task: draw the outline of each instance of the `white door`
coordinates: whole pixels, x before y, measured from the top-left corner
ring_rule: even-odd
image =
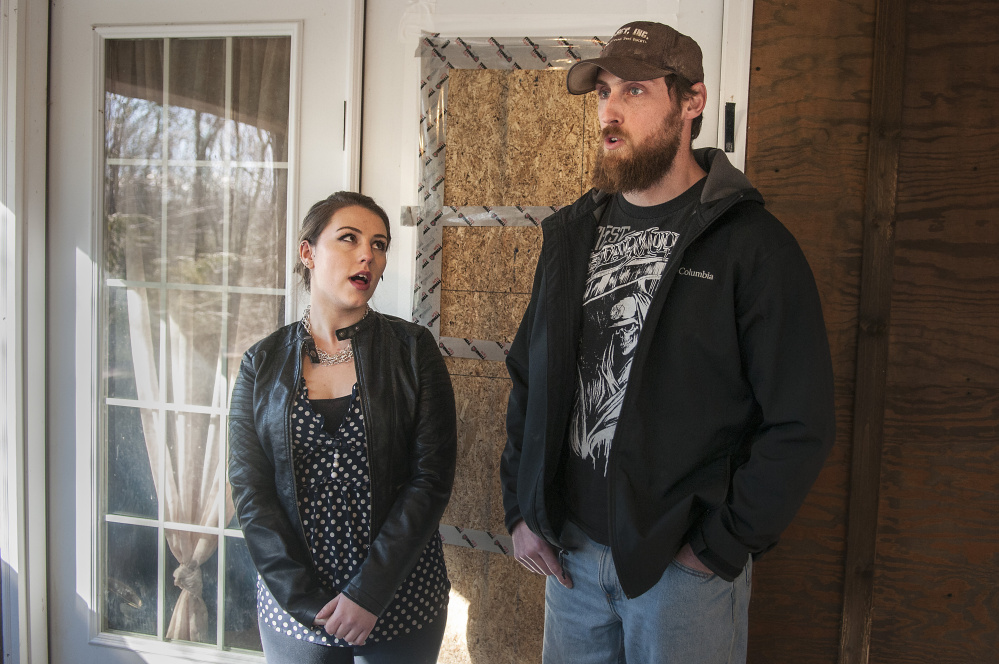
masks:
[[[49,657],[56,664],[259,660],[252,573],[227,495],[224,470],[227,398],[242,350],[299,310],[290,272],[298,220],[311,204],[335,190],[357,188],[360,34],[363,18],[361,0],[233,0],[149,2],[126,0],[73,0],[51,4],[51,62],[47,252],[48,300],[47,396]]]
[[[373,197],[392,214],[401,209],[419,205],[420,159],[421,76],[420,41],[422,33],[439,33],[443,39],[497,37],[508,43],[520,44],[528,37],[610,37],[622,24],[635,20],[652,20],[668,24],[693,37],[702,48],[708,97],[702,129],[694,147],[726,147],[725,116],[727,103],[733,103],[734,134],[729,159],[740,169],[744,165],[753,0],[549,0],[541,3],[536,0],[436,0],[432,2],[404,2],[400,0],[368,0],[366,17],[364,133],[361,182],[365,193]],[[385,284],[376,292],[378,308],[408,318],[412,313],[418,239],[414,233],[399,232],[393,236],[393,259],[387,268]]]

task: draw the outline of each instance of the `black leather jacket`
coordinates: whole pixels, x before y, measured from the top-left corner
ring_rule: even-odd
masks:
[[[339,339],[351,338],[364,418],[368,462],[371,481],[371,547],[356,576],[342,590],[325,586],[316,573],[298,509],[293,463],[290,412],[302,372],[303,346],[308,338],[300,321],[282,328],[247,350],[233,389],[230,409],[228,470],[234,504],[253,563],[279,605],[301,623],[311,626],[317,613],[340,592],[378,616],[385,610],[438,526],[452,489],[457,446],[454,399],[450,379],[430,330],[394,317],[373,312],[355,325],[336,331]]]

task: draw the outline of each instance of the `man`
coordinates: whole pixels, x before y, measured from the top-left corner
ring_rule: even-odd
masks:
[[[752,559],[773,547],[807,494],[834,439],[832,376],[826,334],[813,276],[795,239],[763,206],[762,197],[717,149],[692,150],[706,100],[700,49],[693,40],[659,23],[635,22],[622,26],[597,58],[578,62],[567,74],[570,93],[597,92],[601,138],[592,191],[543,221],[544,239],[530,302],[506,362],[513,382],[508,411],[508,439],[501,466],[505,513],[517,560],[533,571],[547,575],[544,657],[545,663],[673,662],[714,664],[745,661]]]

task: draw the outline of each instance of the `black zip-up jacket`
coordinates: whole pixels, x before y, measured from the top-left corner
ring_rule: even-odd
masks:
[[[356,325],[336,331],[339,339],[351,338],[364,421],[371,494],[371,546],[358,572],[341,592],[367,610],[380,616],[410,572],[429,540],[437,531],[452,488],[457,444],[454,399],[450,380],[434,338],[427,328],[373,311]],[[228,471],[236,510],[254,566],[281,607],[303,624],[311,626],[317,613],[336,596],[338,590],[325,585],[317,575],[298,509],[292,453],[291,410],[302,369],[303,346],[308,338],[302,323],[287,325],[254,345],[245,354],[233,390],[230,409]]]
[[[834,440],[833,383],[827,337],[814,278],[795,239],[763,206],[762,197],[718,149],[695,150],[695,159],[709,173],[689,228],[675,248],[652,301],[639,338],[610,453],[607,479],[610,543],[621,586],[628,597],[637,597],[654,585],[685,541],[708,567],[727,581],[736,578],[749,558],[773,547],[810,489]],[[507,529],[523,518],[530,529],[557,548],[567,509],[559,475],[573,403],[584,284],[599,217],[611,197],[594,190],[542,222],[543,242],[530,302],[506,360],[513,383],[507,414],[508,441],[500,464]]]

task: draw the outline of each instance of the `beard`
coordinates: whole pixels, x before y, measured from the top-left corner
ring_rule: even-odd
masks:
[[[677,104],[672,111],[665,117],[659,134],[648,139],[642,144],[631,144],[628,155],[624,154],[620,155],[607,151],[599,145],[592,180],[592,185],[598,189],[610,193],[640,191],[648,189],[658,183],[672,168],[681,143],[683,123],[680,119],[680,108]],[[613,136],[628,138],[628,134],[615,126],[606,126],[602,132],[602,138]]]

